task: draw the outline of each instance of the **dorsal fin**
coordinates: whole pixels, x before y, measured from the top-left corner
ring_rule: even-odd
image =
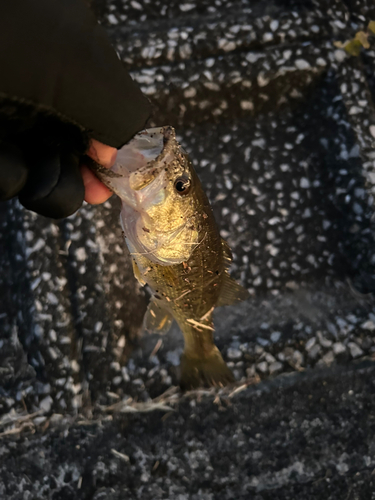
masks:
[[[165,309],[158,303],[157,299],[153,298],[150,302],[147,309],[144,319],[143,323],[144,329],[151,333],[167,334],[173,322],[173,317],[170,312]]]
[[[223,281],[219,298],[217,306],[232,305],[232,304],[246,300],[249,298],[249,292],[232,278],[230,276],[227,271],[223,273]]]

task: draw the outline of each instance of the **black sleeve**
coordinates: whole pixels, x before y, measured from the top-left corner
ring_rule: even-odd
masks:
[[[97,22],[83,0],[2,0],[0,6],[0,102],[14,101],[29,105],[44,113],[54,115],[65,121],[76,124],[88,132],[91,137],[111,146],[120,147],[144,126],[150,111],[148,100],[143,95],[124,68],[108,40],[104,31]]]

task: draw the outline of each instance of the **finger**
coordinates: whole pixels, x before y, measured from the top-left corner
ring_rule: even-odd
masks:
[[[28,163],[30,175],[24,189],[21,192],[19,196],[20,202],[28,209],[36,212],[44,216],[58,219],[69,216],[73,213],[81,206],[84,196],[84,186],[79,167],[79,157],[73,153],[61,152],[41,152],[33,158],[29,159]]]
[[[107,187],[103,185],[95,175],[86,165],[81,165],[81,172],[85,188],[85,201],[91,204],[99,204],[104,202],[113,194]],[[92,138],[87,155],[106,168],[110,168],[115,162],[117,155],[117,149],[106,145]]]
[[[85,202],[92,204],[99,204],[105,202],[113,193],[103,184],[99,180],[91,170],[87,166],[83,164],[81,167],[81,173],[85,189]]]
[[[20,194],[20,199],[32,202],[37,200],[46,198],[57,185],[61,171],[60,157],[56,149],[44,150],[41,148],[37,151],[29,151],[25,153],[26,157],[26,161],[29,171],[28,179],[24,188]]]
[[[16,148],[12,146],[2,144],[0,147],[0,202],[11,198],[18,194],[19,192],[24,186],[27,180],[28,170],[21,152]]]
[[[106,145],[92,138],[90,145],[87,155],[89,156],[102,166],[109,168],[114,164],[117,156],[117,149]]]

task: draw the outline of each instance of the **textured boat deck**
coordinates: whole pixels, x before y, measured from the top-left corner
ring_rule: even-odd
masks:
[[[177,327],[166,337],[139,335],[148,297],[135,281],[118,220],[119,202],[114,198],[99,207],[84,206],[77,214],[61,222],[52,222],[23,209],[15,200],[0,207],[0,497],[9,500],[58,499],[113,500],[123,498],[194,500],[235,499],[375,499],[375,438],[375,308],[374,198],[375,192],[375,49],[367,50],[358,58],[348,57],[332,43],[347,40],[375,18],[373,1],[199,1],[95,1],[93,5],[120,55],[155,107],[150,125],[173,125],[183,146],[189,152],[209,196],[223,237],[229,242],[235,258],[230,273],[251,291],[251,300],[238,306],[218,309],[215,318],[217,344],[236,376],[236,386],[218,391],[199,391],[182,395],[177,388],[179,358],[184,343]]]

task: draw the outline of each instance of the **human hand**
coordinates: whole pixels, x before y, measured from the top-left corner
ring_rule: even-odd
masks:
[[[67,216],[74,212],[81,206],[83,199],[92,204],[104,203],[112,194],[107,187],[103,185],[80,159],[85,153],[103,166],[108,168],[112,166],[116,159],[117,149],[92,139],[88,142],[83,138],[79,139],[81,134],[70,126],[59,125],[56,130],[56,121],[49,121],[48,125],[41,120],[39,124],[25,133],[19,133],[20,124],[16,126],[18,133],[8,135],[5,139],[4,132],[5,124],[0,122],[0,128],[2,139],[0,146],[0,201],[6,200],[18,195],[21,203],[27,208],[49,217],[60,218]],[[14,122],[6,122],[11,132],[14,127]]]
[[[45,216],[55,218],[65,217],[78,210],[84,198],[90,203],[101,203],[111,194],[80,161],[86,153],[103,166],[110,167],[115,158],[116,150],[131,139],[139,130],[143,129],[150,112],[149,102],[126,71],[103,30],[82,0],[40,0],[36,2],[26,1],[0,2],[0,59],[2,70],[0,81],[0,201],[17,196],[25,207]]]

